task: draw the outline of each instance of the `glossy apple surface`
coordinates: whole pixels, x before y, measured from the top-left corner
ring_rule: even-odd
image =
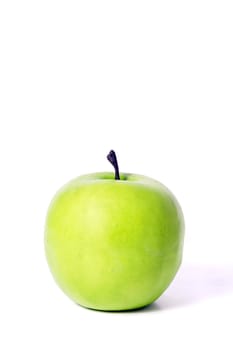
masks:
[[[67,184],[56,194],[50,205],[46,219],[45,232],[45,248],[48,264],[53,275],[58,284],[71,299],[85,307],[102,310],[124,310],[138,308],[151,303],[161,295],[173,279],[180,265],[182,258],[184,227],[183,216],[178,202],[169,190],[159,182],[141,175],[125,174],[120,174],[121,180],[116,181],[112,173],[96,173],[78,177]]]

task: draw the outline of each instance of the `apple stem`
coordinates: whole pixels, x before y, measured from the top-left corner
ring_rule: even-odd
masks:
[[[109,161],[113,166],[115,170],[115,180],[120,180],[120,177],[118,164],[116,154],[112,149],[107,156],[107,158]]]

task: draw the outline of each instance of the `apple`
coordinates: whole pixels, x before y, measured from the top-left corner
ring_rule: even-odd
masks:
[[[46,219],[45,230],[45,251],[49,267],[57,283],[68,296],[77,303],[88,308],[100,310],[126,310],[140,308],[153,302],[163,293],[173,279],[181,263],[184,233],[184,221],[181,209],[173,194],[161,183],[145,176],[128,173],[120,173],[115,152],[111,151],[107,158],[113,165],[115,169],[115,174],[107,172],[90,174],[77,177],[61,188],[54,197],[49,207]]]

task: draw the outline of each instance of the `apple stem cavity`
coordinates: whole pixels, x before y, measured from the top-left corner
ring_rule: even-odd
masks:
[[[120,176],[119,171],[118,163],[117,159],[116,154],[112,149],[107,156],[107,158],[109,161],[113,166],[115,170],[115,180],[120,180]]]

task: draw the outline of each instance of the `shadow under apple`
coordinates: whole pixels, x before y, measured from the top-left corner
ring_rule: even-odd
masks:
[[[173,282],[164,294],[153,304],[148,307],[148,311],[157,311],[156,304],[159,310],[182,307],[201,302],[211,298],[218,297],[231,293],[233,293],[233,265],[198,265],[183,264]]]

